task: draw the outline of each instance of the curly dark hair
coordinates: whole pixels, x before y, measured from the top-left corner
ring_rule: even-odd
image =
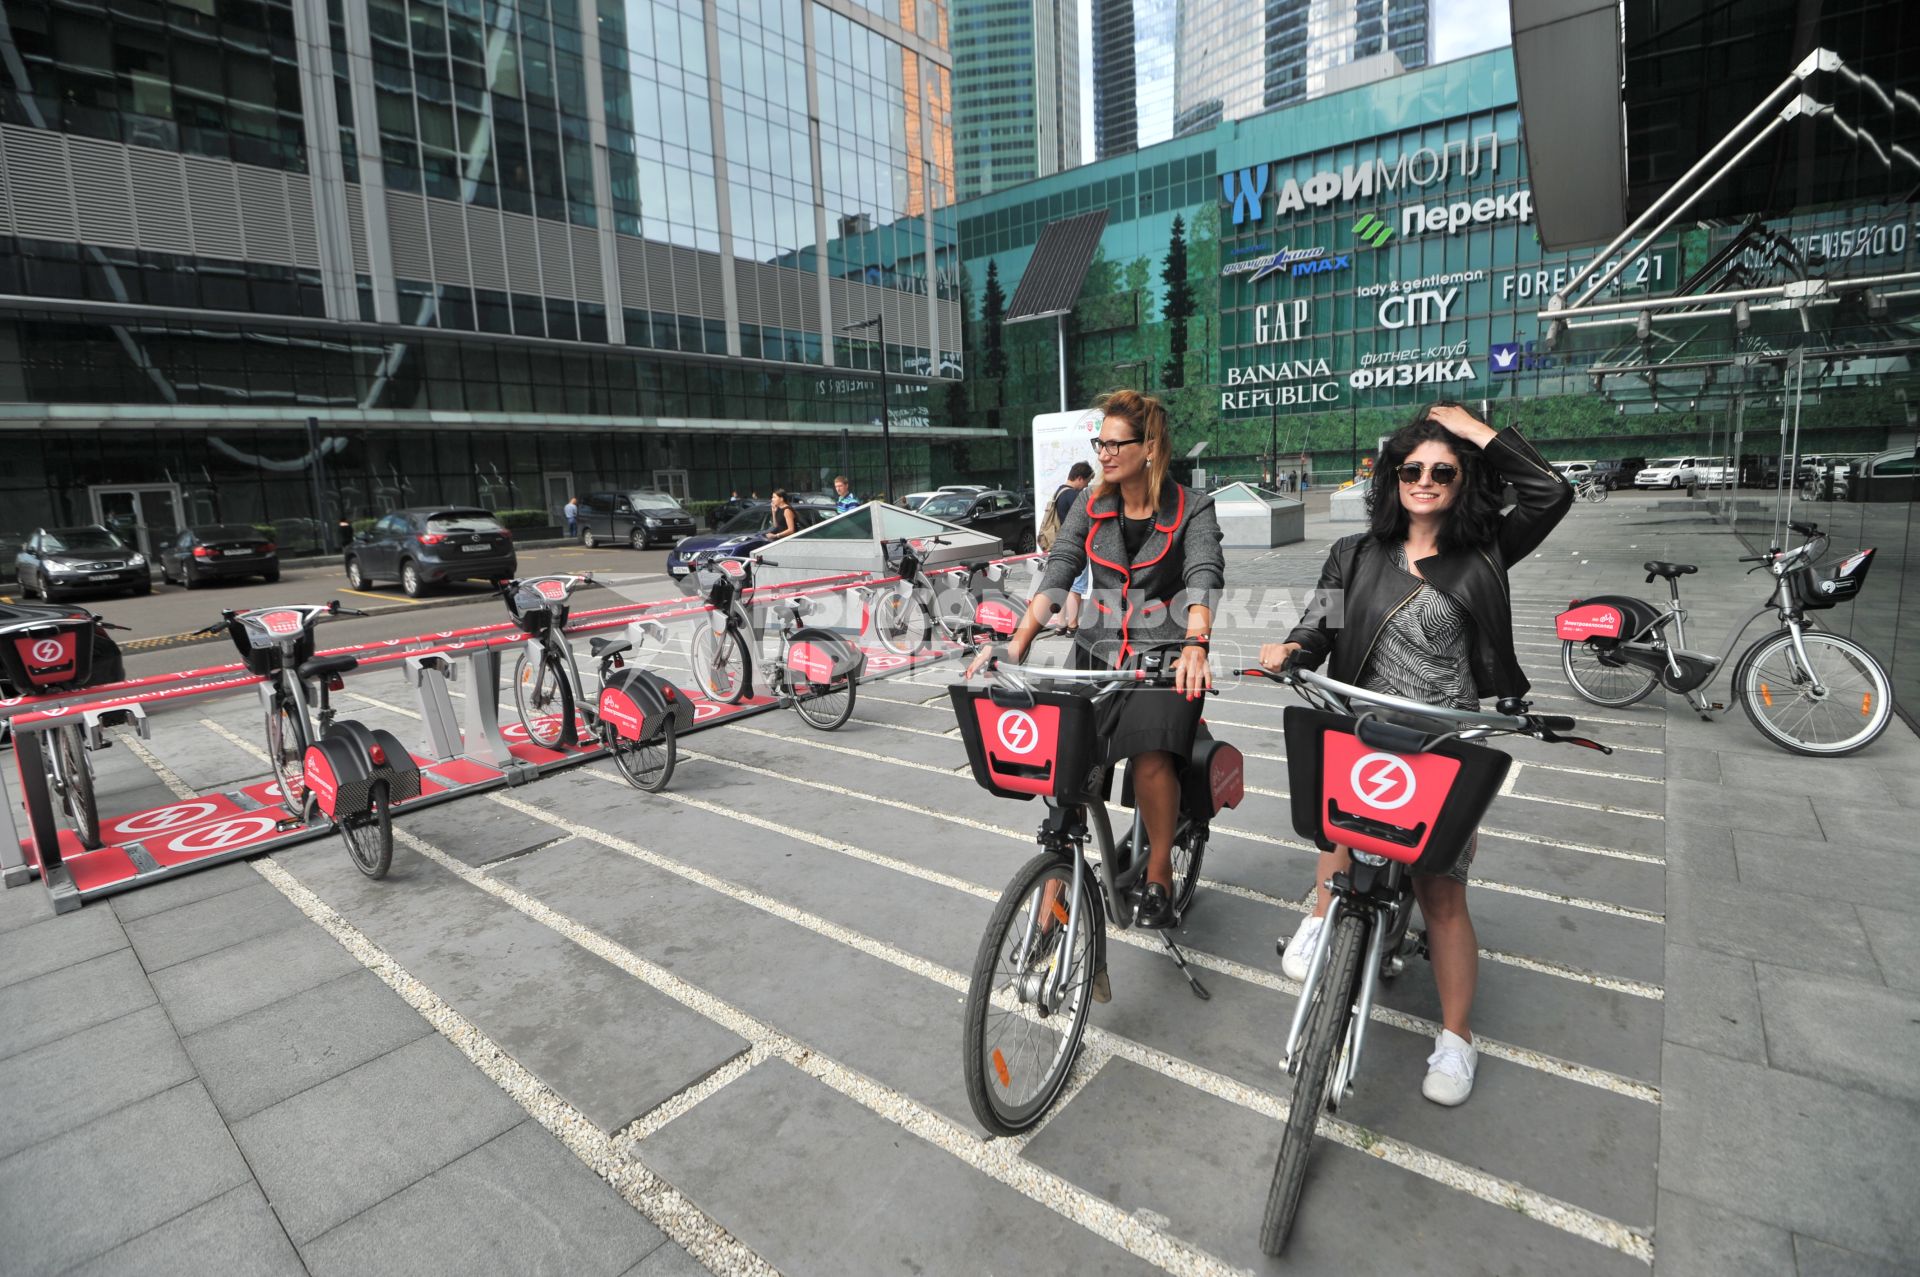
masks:
[[[1411,421],[1389,437],[1376,460],[1366,499],[1372,536],[1384,544],[1399,544],[1406,539],[1410,519],[1399,498],[1397,469],[1420,444],[1431,441],[1444,445],[1455,454],[1461,472],[1454,482],[1459,490],[1440,531],[1439,546],[1443,552],[1485,545],[1496,540],[1499,524],[1500,477],[1486,463],[1480,450],[1462,441],[1429,417],[1429,411],[1443,402],[1420,407]]]

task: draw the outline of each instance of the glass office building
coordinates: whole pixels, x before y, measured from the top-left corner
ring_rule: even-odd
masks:
[[[1081,162],[1081,70],[1077,0],[958,0],[951,9],[956,180],[962,200],[1075,167]]]
[[[155,529],[184,521],[288,521],[289,537],[405,499],[551,511],[575,488],[635,483],[700,498],[782,484],[809,489],[844,468],[863,492],[880,488],[881,366],[886,365],[898,486],[948,474],[979,429],[952,411],[961,366],[951,77],[945,0],[712,0],[134,0],[105,7],[74,0],[16,0],[0,26],[0,449],[0,530],[128,515]]]
[[[990,272],[1011,295],[1045,224],[1101,208],[1109,220],[1067,329],[1069,407],[1117,385],[1144,385],[1168,400],[1179,457],[1201,444],[1208,479],[1310,475],[1320,485],[1346,480],[1415,406],[1443,398],[1465,401],[1498,423],[1521,422],[1550,459],[1635,459],[1677,454],[1724,456],[1746,486],[1721,501],[1765,536],[1779,512],[1779,474],[1807,454],[1882,457],[1859,540],[1883,548],[1906,544],[1920,378],[1913,370],[1920,290],[1868,282],[1920,270],[1920,222],[1897,190],[1852,189],[1846,202],[1691,219],[1627,257],[1600,299],[1626,308],[1549,344],[1538,313],[1596,250],[1549,251],[1540,240],[1511,52],[1501,49],[1256,116],[966,203],[957,211],[966,275],[976,286]],[[1011,431],[1062,406],[1053,324],[999,325],[975,306],[968,391],[976,410],[996,412]],[[1703,303],[1679,318],[1640,325],[1633,301],[1818,278],[1825,300],[1803,312]],[[1892,657],[1898,608],[1900,566],[1859,618],[1873,644]],[[1903,660],[1898,677],[1908,704],[1920,703],[1920,659]],[[1167,262],[1184,256],[1190,301],[1169,295]],[[1016,438],[1004,454],[1017,472],[1027,454]],[[984,350],[997,350],[997,378],[981,365]]]
[[[1177,0],[1091,0],[1094,147],[1096,158],[1105,159],[1164,141],[1174,135],[1178,12]]]

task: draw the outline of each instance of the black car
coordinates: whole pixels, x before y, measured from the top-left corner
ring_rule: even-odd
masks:
[[[989,490],[976,493],[949,491],[936,494],[917,509],[919,513],[997,536],[1007,548],[1017,553],[1026,553],[1034,549],[1036,527],[1032,502],[1021,500],[1020,494],[1003,490]]]
[[[150,570],[146,558],[114,532],[102,525],[66,528],[38,528],[26,537],[16,557],[16,577],[23,594],[48,599],[82,593],[109,593],[125,590],[140,596],[151,592]]]
[[[671,545],[696,531],[692,516],[669,494],[646,490],[590,493],[579,505],[577,516],[582,544],[590,549],[598,545],[624,543],[636,549],[644,549],[658,543]]]
[[[278,581],[280,574],[277,545],[270,536],[247,524],[210,524],[186,529],[163,545],[158,555],[162,580],[170,584],[178,582],[190,590],[205,582],[257,576],[268,582]]]
[[[683,540],[667,554],[666,571],[677,582],[684,581],[692,573],[688,560],[694,555],[711,550],[719,550],[729,556],[745,556],[767,544],[771,518],[771,505],[769,501],[745,502],[732,519],[715,531]],[[803,530],[839,512],[830,504],[793,505],[796,518],[796,531]]]
[[[497,581],[517,576],[517,557],[510,533],[490,512],[473,507],[421,507],[393,512],[356,537],[344,553],[344,567],[351,588],[365,591],[380,579],[397,580],[408,597],[418,597],[435,585],[466,579]]]

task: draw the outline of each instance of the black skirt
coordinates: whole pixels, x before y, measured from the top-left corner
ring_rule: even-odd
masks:
[[[1106,766],[1150,752],[1163,751],[1174,755],[1177,767],[1190,756],[1205,706],[1205,697],[1190,699],[1170,688],[1141,688],[1124,690],[1115,697],[1117,704],[1102,725],[1106,746]],[[1074,646],[1074,668],[1083,670],[1114,668],[1077,642]]]

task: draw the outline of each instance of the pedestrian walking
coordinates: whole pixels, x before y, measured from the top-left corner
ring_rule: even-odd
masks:
[[[858,497],[853,494],[847,475],[838,475],[833,481],[836,494],[835,508],[839,512],[844,513],[857,508],[861,503]]]
[[[1060,529],[1092,480],[1093,470],[1089,463],[1081,460],[1070,467],[1066,479],[1053,495],[1048,515],[1044,518],[1036,537],[1036,544],[1043,554],[1050,552]],[[1083,568],[1072,584],[1061,615],[1061,631],[1070,638],[1077,634],[1079,618],[1084,599],[1091,591],[1092,572],[1090,564]]]
[[[570,538],[578,536],[578,507],[577,496],[570,496],[565,504],[563,512],[566,528],[566,535]]]

